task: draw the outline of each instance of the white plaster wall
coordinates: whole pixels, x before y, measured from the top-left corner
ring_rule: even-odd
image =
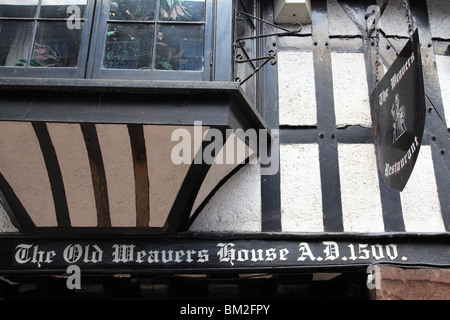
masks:
[[[428,11],[429,15],[430,23],[431,30],[433,37],[439,37],[445,39],[450,39],[450,1],[446,0],[427,0]]]
[[[293,144],[291,145],[281,145],[280,148],[281,171],[280,175],[281,183],[281,215],[282,231],[287,232],[323,232],[323,224],[322,201],[319,158],[319,150],[317,144]]]
[[[194,214],[197,209],[218,184],[239,165],[245,162],[246,156],[247,154],[249,156],[254,153],[242,140],[233,133],[230,136],[222,149],[220,150],[207,174],[195,200],[190,216]],[[253,163],[257,161],[256,159],[252,159]]]
[[[86,148],[82,131],[79,124],[49,123],[47,127],[57,155],[65,188],[70,219],[72,226],[82,227],[97,226],[97,214],[91,174],[89,163],[89,159]]]
[[[360,125],[366,127],[371,127],[370,105],[364,56],[363,53],[343,53],[331,52],[332,63],[333,83],[333,90],[335,107],[336,127],[344,127],[348,125]]]
[[[383,232],[384,228],[378,178],[375,150],[374,145],[370,144],[338,144],[339,160],[339,168],[341,188],[341,196],[343,216],[344,231],[349,232]]]
[[[317,124],[316,98],[315,91],[315,82],[313,60],[313,56],[312,52],[294,51],[281,51],[278,53],[279,93],[279,119],[280,125],[303,125],[305,126]]]
[[[130,140],[127,125],[117,125],[109,124],[107,125],[98,125],[96,126],[103,159],[108,190],[108,196],[111,224],[112,226],[129,227],[136,226],[136,200],[133,161]]]
[[[408,25],[406,17],[406,11],[403,5],[402,0],[390,0],[380,20],[380,27],[387,35],[408,36]],[[378,0],[377,3],[380,7],[385,0]]]
[[[335,0],[327,0],[328,20],[329,35],[353,35],[362,34],[359,30],[349,17],[340,4]]]
[[[440,204],[438,196],[432,157],[430,146],[421,146],[419,155],[411,176],[407,183],[405,188],[401,193],[401,199],[403,215],[406,232],[444,232],[445,228],[442,218]]]
[[[36,226],[41,227],[51,227],[57,225],[55,209],[50,184],[41,150],[33,128],[31,123],[25,122],[10,122],[2,121],[0,125],[0,171],[12,188],[25,209]]]
[[[450,69],[450,56],[446,56],[436,55],[436,62],[439,80],[444,109],[445,116],[447,128],[450,128]],[[450,36],[450,30],[449,32],[449,38]],[[450,16],[450,10],[449,13]]]
[[[179,142],[170,142],[172,134],[176,129],[186,129],[186,127],[170,126],[159,126],[149,125],[144,127],[144,135],[146,146],[149,181],[150,188],[149,193],[150,218],[149,227],[163,227],[165,223],[189,168],[189,164],[183,164],[175,165],[172,160],[171,153],[174,147]],[[196,151],[200,142],[194,142],[188,145]],[[188,130],[190,137],[194,137],[193,127]],[[203,127],[198,131],[201,133],[208,129]],[[191,152],[191,158],[193,159],[195,153]],[[158,149],[158,153],[153,151]],[[160,143],[163,141],[168,143]]]
[[[205,207],[191,226],[190,231],[217,232],[257,232],[261,231],[261,190],[260,163],[255,164],[248,164],[245,166],[225,183],[212,198]]]

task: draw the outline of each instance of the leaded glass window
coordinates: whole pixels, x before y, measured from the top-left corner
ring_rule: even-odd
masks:
[[[102,60],[94,70],[94,77],[106,78],[124,75],[134,76],[140,79],[157,78],[161,79],[172,78],[190,79],[189,78],[202,80],[205,69],[205,52],[210,50],[211,42],[210,10],[206,0],[108,0],[103,2],[102,14],[106,22],[104,43],[101,44],[102,52],[97,54],[97,58]],[[185,71],[184,75],[179,72],[177,77],[173,71]],[[173,72],[168,74],[164,71]],[[123,69],[123,73],[118,71]]]
[[[88,0],[0,0],[0,66],[9,67],[17,67],[25,69],[32,68],[76,68],[85,63],[80,51],[83,40],[85,25]],[[73,70],[72,74],[78,73],[77,70]]]

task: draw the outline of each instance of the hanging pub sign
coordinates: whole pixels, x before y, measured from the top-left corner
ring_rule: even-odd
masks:
[[[373,92],[371,98],[371,106],[375,116],[376,151],[378,168],[384,180],[389,187],[398,191],[403,190],[412,172],[418,156],[424,130],[426,111],[419,38],[417,29]]]

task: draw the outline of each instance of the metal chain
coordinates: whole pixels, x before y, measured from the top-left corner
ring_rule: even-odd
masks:
[[[408,33],[410,37],[413,35],[414,30],[413,21],[409,5],[408,0],[403,0],[403,5],[405,9],[406,13],[406,18],[408,25]]]
[[[376,50],[375,73],[375,85],[378,85],[379,81],[380,81],[379,76],[379,67],[381,66],[380,57],[380,48],[379,44],[380,40],[380,31],[378,27],[376,29],[376,36],[375,40]],[[414,30],[413,20],[412,17],[410,9],[408,0],[402,0],[403,6],[404,7],[406,12],[405,16],[407,21],[408,27],[408,33],[410,37],[412,37]]]
[[[381,64],[380,59],[380,45],[379,47],[380,39],[380,28],[379,21],[376,19],[380,17],[375,16],[375,18],[370,17],[378,12],[376,11],[378,10],[374,10],[372,6],[367,9],[368,10],[372,10],[372,12],[368,11],[365,17],[367,26],[367,32],[368,38],[372,39],[371,42],[372,47],[375,44],[376,55],[375,66],[375,86],[377,86],[379,82],[379,68]],[[374,41],[372,35],[373,30],[375,30],[375,43]],[[379,6],[377,9],[380,10]]]
[[[381,64],[380,59],[380,49],[379,45],[380,39],[379,35],[380,33],[378,26],[376,29],[376,36],[375,40],[376,48],[376,52],[375,71],[375,86],[377,86],[379,82],[379,68]]]

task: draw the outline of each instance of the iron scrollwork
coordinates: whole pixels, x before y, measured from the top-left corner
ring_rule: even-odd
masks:
[[[280,37],[283,36],[288,36],[298,34],[302,29],[302,23],[296,23],[292,25],[296,27],[293,30],[277,25],[259,18],[246,12],[242,11],[237,11],[235,15],[235,21],[241,21],[244,19],[240,15],[244,15],[250,18],[271,26],[276,28],[282,30],[282,32],[276,32],[249,36],[237,38],[234,43],[234,48],[243,48],[245,45],[245,40],[250,40],[274,36]],[[252,77],[268,63],[270,62],[271,65],[275,65],[277,62],[277,53],[275,49],[270,49],[266,56],[253,58],[246,57],[242,54],[236,54],[234,61],[237,63],[251,63],[255,61],[263,61],[259,66],[254,69],[252,73],[243,79],[238,77],[234,80],[242,84],[244,83]]]
[[[254,69],[252,73],[242,80],[242,79],[238,77],[234,80],[241,84],[245,83],[248,80],[269,62],[273,65],[277,64],[276,56],[277,52],[274,50],[269,50],[268,52],[268,56],[255,58],[251,59],[245,59],[243,55],[241,54],[236,55],[235,60],[236,63],[244,63],[262,60],[264,60],[264,62],[258,67]]]

